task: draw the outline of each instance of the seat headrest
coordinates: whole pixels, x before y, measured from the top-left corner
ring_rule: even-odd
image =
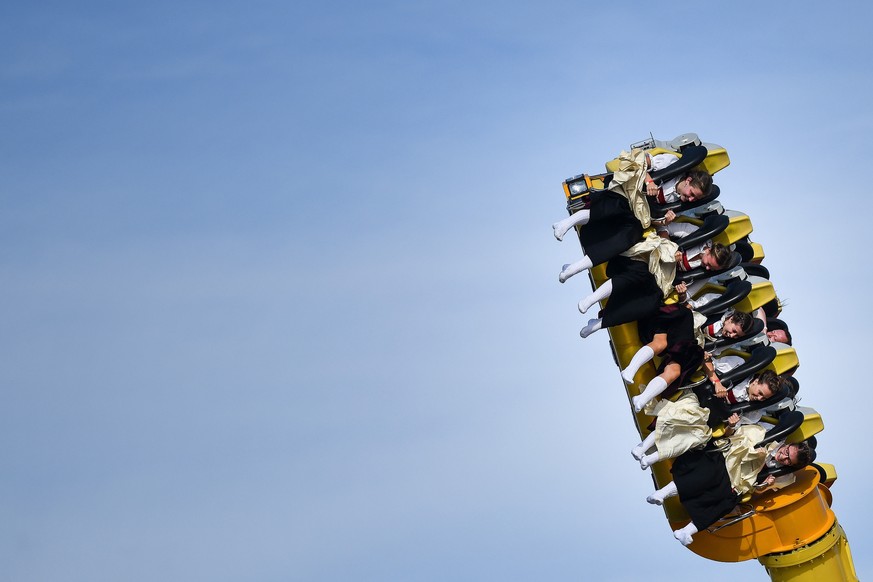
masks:
[[[760,346],[752,351],[745,363],[720,376],[722,383],[727,384],[746,378],[768,366],[775,358],[777,354],[776,349],[771,346]]]
[[[734,243],[734,250],[740,253],[742,257],[744,263],[752,261],[754,257],[754,251],[753,247],[749,243],[744,240]]]
[[[650,210],[653,217],[663,217],[669,209],[678,214],[710,203],[717,199],[720,194],[720,189],[717,184],[713,184],[709,195],[699,200],[692,202],[683,202],[679,201],[671,203],[659,204],[649,201]]]
[[[775,317],[773,318],[768,318],[767,322],[767,326],[768,330],[781,330],[788,331],[788,327],[787,323],[780,319]]]
[[[745,335],[735,338],[730,338],[722,337],[710,342],[707,342],[704,347],[705,351],[711,351],[741,342],[758,335],[762,333],[764,329],[764,322],[757,318],[753,318],[750,331]],[[724,314],[716,314],[708,318],[705,325],[710,325],[721,318]]]
[[[650,176],[659,184],[692,170],[706,159],[707,153],[707,148],[702,145],[687,145],[682,148],[682,155],[677,161],[662,169],[649,172]]]
[[[770,276],[769,270],[767,268],[760,264],[744,262],[740,265],[746,273],[750,276],[755,276],[763,278],[769,280]]]
[[[690,234],[675,241],[681,250],[685,250],[706,241],[710,240],[722,232],[729,226],[730,220],[727,216],[714,214],[708,216],[703,220],[703,224],[695,231]]]
[[[791,398],[795,398],[799,391],[800,387],[800,383],[795,377],[791,376],[787,376],[783,375],[782,377],[785,381]]]
[[[763,440],[756,444],[756,448],[764,446],[772,442],[783,440],[801,426],[804,420],[804,414],[797,410],[785,412],[779,416],[776,426],[767,431]]]
[[[751,282],[739,280],[732,280],[726,287],[720,298],[714,300],[699,308],[698,312],[708,317],[715,314],[722,314],[731,306],[744,299],[751,291],[753,286]]]

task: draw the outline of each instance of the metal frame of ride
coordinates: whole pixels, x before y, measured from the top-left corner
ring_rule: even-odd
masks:
[[[733,563],[757,558],[774,581],[828,582],[857,580],[846,535],[831,508],[832,497],[830,489],[836,479],[836,471],[833,465],[817,462],[796,472],[794,483],[775,492],[755,493],[741,502],[733,512],[707,530],[697,533],[688,549],[708,559]],[[734,309],[751,312],[769,302],[778,301],[767,271],[761,264],[764,258],[763,247],[747,239],[752,230],[750,218],[741,212],[725,210],[720,200],[708,200],[694,209],[682,208],[686,220],[702,224],[708,216],[719,215],[728,217],[727,226],[712,240],[728,244],[745,243],[747,251],[743,264],[709,280],[706,286],[724,291],[732,284],[743,282],[742,298],[732,298]],[[713,175],[728,166],[730,161],[726,150],[720,146],[701,142],[696,134],[683,134],[670,141],[660,141],[653,137],[631,145],[653,153],[672,153],[680,158],[692,148],[705,147],[705,156],[697,166]],[[606,163],[607,173],[591,175],[581,174],[564,180],[563,187],[570,215],[580,208],[589,191],[604,187],[617,163],[613,160]],[[620,369],[626,367],[641,345],[635,321],[608,329],[615,360]],[[802,423],[786,437],[786,442],[797,442],[813,437],[824,428],[822,419],[814,409],[796,406],[795,398],[789,398],[774,415],[797,410],[803,415]],[[780,373],[794,370],[800,364],[796,352],[789,345],[777,344],[775,355],[766,367]],[[688,524],[689,518],[675,496],[664,503],[664,512],[672,529]],[[652,477],[658,489],[670,481],[670,460],[652,465]],[[734,353],[742,354],[768,342],[764,334],[730,347]],[[652,417],[642,412],[632,417],[642,440],[648,433]],[[599,265],[590,270],[591,286],[596,289],[606,280],[605,265]],[[637,374],[647,383],[655,374],[655,366],[651,361]],[[626,385],[619,379],[630,402],[634,384]],[[692,381],[706,382],[699,376]]]

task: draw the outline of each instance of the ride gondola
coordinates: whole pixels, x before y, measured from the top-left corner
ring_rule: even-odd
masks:
[[[831,508],[831,487],[837,478],[834,466],[817,461],[793,472],[793,482],[777,490],[762,490],[737,498],[734,509],[703,531],[697,532],[688,548],[703,557],[725,563],[758,559],[773,580],[816,581],[857,580],[847,539]],[[776,326],[779,304],[768,270],[761,264],[765,256],[762,246],[751,241],[752,221],[745,213],[724,209],[726,195],[713,183],[710,193],[699,200],[649,204],[653,226],[642,231],[644,238],[655,232],[668,212],[679,216],[677,220],[698,228],[678,245],[684,249],[708,240],[730,247],[732,260],[721,270],[691,269],[677,273],[674,282],[688,285],[688,299],[707,302],[698,308],[702,326],[716,321],[729,309],[765,313]],[[825,428],[820,415],[812,408],[798,406],[799,382],[792,376],[800,364],[796,351],[789,345],[769,341],[762,318],[744,337],[701,340],[706,350],[742,357],[745,363],[721,378],[724,382],[738,381],[759,370],[771,370],[790,379],[774,400],[757,406],[771,427],[761,445],[776,439],[789,443],[807,442],[816,445],[816,435]],[[678,160],[661,170],[648,172],[651,179],[660,184],[690,170],[703,170],[713,176],[731,163],[724,147],[702,142],[695,133],[687,133],[665,142],[651,138],[631,145],[631,151],[675,156]],[[569,215],[586,208],[593,194],[615,186],[614,177],[621,167],[621,157],[606,162],[606,171],[598,174],[578,174],[562,182]],[[623,370],[643,345],[636,320],[608,328],[610,345],[618,368]],[[676,530],[689,523],[689,514],[675,496],[662,503],[670,528]],[[672,459],[654,463],[651,468],[656,490],[670,483]],[[691,390],[703,396],[713,388],[701,372],[694,374],[673,398]],[[636,414],[631,405],[632,418],[642,440],[652,431],[651,406]],[[607,279],[608,262],[589,269],[592,289],[598,289]],[[658,356],[636,372],[644,387],[657,373]],[[627,384],[618,377],[630,404],[640,384],[634,382]],[[675,292],[663,298],[666,305],[683,299]],[[575,228],[584,250],[583,226]],[[715,431],[710,447],[716,446],[720,433]]]

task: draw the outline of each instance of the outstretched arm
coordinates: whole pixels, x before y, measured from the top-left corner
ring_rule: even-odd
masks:
[[[765,333],[768,331],[766,314],[764,311],[763,307],[759,307],[754,314],[755,317],[761,320],[764,324],[764,328],[763,332]]]
[[[733,413],[727,420],[727,425],[725,431],[725,436],[730,436],[734,434],[736,430],[736,428],[740,421],[740,417],[737,413]]]
[[[712,359],[712,353],[706,352],[704,356],[704,361],[703,368],[706,375],[709,380],[713,385],[715,390],[715,395],[720,398],[727,398],[727,389],[722,385],[720,380],[716,374]]]

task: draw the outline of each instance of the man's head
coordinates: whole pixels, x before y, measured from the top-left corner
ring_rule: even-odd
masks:
[[[786,466],[801,466],[809,464],[812,459],[812,449],[806,441],[793,444],[785,444],[778,448],[774,456],[775,460],[781,465]]]
[[[731,339],[746,336],[751,330],[754,322],[753,318],[750,314],[743,312],[735,311],[725,319],[721,333],[723,337]]]
[[[682,202],[691,202],[702,199],[710,194],[713,182],[711,177],[707,172],[701,171],[691,171],[683,176],[676,185],[675,189]]]
[[[790,345],[792,344],[791,336],[787,329],[775,329],[773,330],[768,330],[767,335],[768,339],[772,342],[780,343],[784,343]]]
[[[720,243],[717,243],[705,249],[700,256],[702,265],[705,270],[721,270],[726,268],[730,262],[732,254],[731,250]]]

